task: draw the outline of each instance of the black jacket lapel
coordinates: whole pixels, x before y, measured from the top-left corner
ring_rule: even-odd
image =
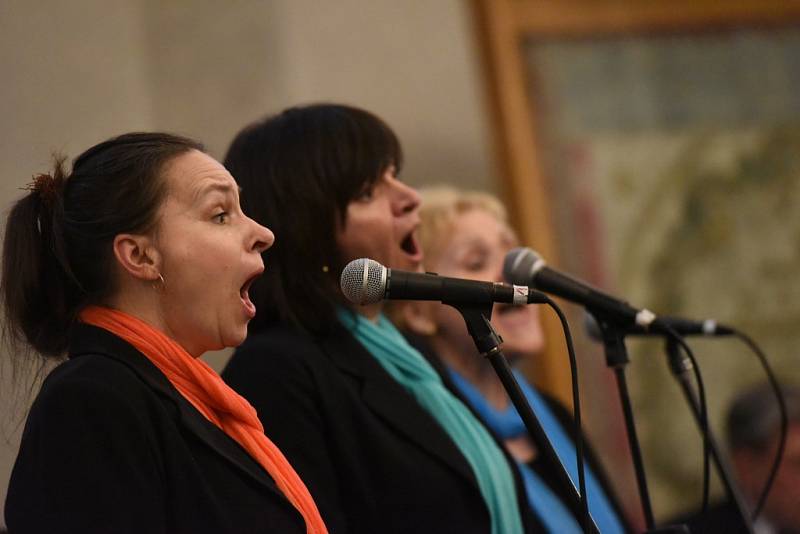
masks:
[[[236,468],[261,485],[276,493],[289,504],[268,473],[243,449],[231,438],[209,421],[186,400],[172,385],[164,374],[146,357],[124,340],[105,330],[91,325],[79,324],[75,327],[70,346],[69,357],[74,358],[86,354],[104,355],[122,363],[139,376],[144,382],[161,396],[174,403],[180,415],[180,423],[190,432]]]
[[[399,384],[389,375],[359,342],[343,329],[337,329],[336,333],[328,336],[320,342],[324,351],[338,367],[362,381],[362,398],[365,404],[389,425],[417,445],[439,459],[473,484],[477,483],[471,468],[462,454],[446,432],[424,408]]]

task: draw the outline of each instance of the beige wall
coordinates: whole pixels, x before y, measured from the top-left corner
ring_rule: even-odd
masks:
[[[489,157],[487,119],[469,9],[461,0],[342,0],[335,2],[307,0],[246,1],[176,0],[80,0],[75,2],[2,0],[0,6],[0,203],[4,211],[35,172],[46,170],[51,151],[61,150],[70,156],[111,135],[137,129],[164,129],[199,137],[220,158],[233,134],[246,122],[292,104],[322,100],[346,102],[364,107],[385,118],[401,136],[408,157],[404,176],[413,183],[448,181],[466,186],[495,189]],[[8,366],[4,364],[0,393],[0,497],[3,501],[20,434],[19,418],[9,413],[22,392],[10,390]],[[215,357],[216,366],[225,357]]]

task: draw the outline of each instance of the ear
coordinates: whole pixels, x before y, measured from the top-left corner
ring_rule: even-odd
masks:
[[[153,244],[150,237],[137,234],[119,234],[114,238],[113,249],[116,258],[122,269],[135,278],[140,280],[153,281],[159,278],[160,270],[160,256]]]
[[[402,306],[401,313],[402,320],[408,330],[416,334],[426,336],[432,336],[436,334],[438,329],[434,318],[433,305],[438,305],[438,303],[423,301],[409,301]]]

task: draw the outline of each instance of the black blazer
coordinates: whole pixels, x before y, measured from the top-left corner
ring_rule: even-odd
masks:
[[[100,328],[78,324],[70,349],[70,359],[53,370],[45,381],[31,409],[9,487],[5,510],[7,526],[13,534],[36,533],[306,533],[304,521],[264,470],[239,445],[201,415],[145,356],[121,339]]]
[[[249,337],[236,351],[223,373],[223,378],[255,406],[267,433],[281,449],[306,483],[331,533],[490,533],[489,514],[471,469],[455,444],[434,419],[345,329],[340,327],[331,335],[318,339],[278,326]],[[516,469],[511,467],[516,476],[519,506],[527,533],[541,528],[528,510],[523,488]]]

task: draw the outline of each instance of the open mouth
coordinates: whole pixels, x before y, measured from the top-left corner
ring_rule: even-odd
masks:
[[[494,305],[493,313],[497,316],[505,316],[514,315],[521,311],[523,311],[525,307],[511,304],[503,303],[498,303]]]
[[[261,273],[259,272],[254,275],[250,278],[241,286],[240,291],[240,296],[245,308],[247,314],[250,318],[254,317],[256,312],[256,308],[254,304],[251,300],[249,294],[249,290],[253,282],[259,277]]]
[[[493,318],[498,321],[498,325],[502,324],[504,328],[515,327],[522,327],[527,328],[531,326],[531,321],[535,321],[535,317],[531,317],[528,306],[516,306],[511,304],[501,303],[497,303],[493,308]]]
[[[504,303],[499,303],[495,305],[494,312],[499,315],[503,315],[515,310],[516,307],[512,305]]]
[[[414,231],[412,231],[404,238],[400,244],[402,250],[408,254],[413,257],[421,256],[421,250],[417,242]]]

